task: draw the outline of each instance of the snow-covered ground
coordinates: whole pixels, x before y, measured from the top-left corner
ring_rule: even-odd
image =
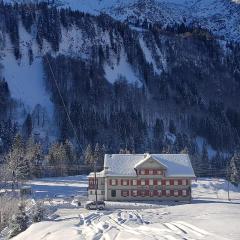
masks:
[[[183,203],[178,204],[174,203],[155,202],[131,203],[107,202],[105,211],[89,211],[81,207],[79,208],[64,204],[55,212],[51,220],[31,225],[26,231],[14,238],[14,240],[73,240],[90,239],[95,240],[100,239],[111,240],[115,239],[119,240],[124,239],[160,239],[177,240],[181,239],[194,240],[192,239],[216,240],[229,239],[236,240],[240,240],[240,189],[230,185],[230,196],[232,201],[227,201],[227,182],[221,179],[200,179],[193,183],[193,201],[191,204]],[[74,176],[76,177],[42,179],[36,180],[30,182],[38,198],[44,198],[48,195],[56,198],[74,195],[84,195],[86,191],[86,176]]]

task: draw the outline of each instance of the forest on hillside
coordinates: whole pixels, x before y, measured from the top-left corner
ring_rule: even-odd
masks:
[[[208,30],[179,24],[167,27],[150,23],[146,20],[142,23],[136,21],[133,26],[131,22],[119,22],[104,14],[96,16],[68,9],[59,9],[49,6],[45,3],[35,4],[20,4],[10,5],[0,2],[0,31],[10,37],[16,60],[21,61],[20,21],[28,33],[35,39],[42,54],[45,87],[54,105],[54,122],[58,129],[58,137],[52,142],[47,135],[44,139],[34,138],[34,128],[35,116],[32,112],[26,113],[24,124],[20,125],[12,113],[17,106],[8,87],[8,79],[0,78],[0,130],[2,162],[7,164],[9,157],[15,151],[16,139],[21,138],[22,149],[16,157],[23,160],[28,153],[29,140],[41,153],[40,159],[27,160],[26,165],[33,161],[41,166],[45,164],[58,167],[89,164],[85,156],[86,151],[94,152],[96,144],[100,146],[102,152],[111,153],[125,152],[138,153],[148,152],[153,153],[171,153],[188,152],[192,157],[193,165],[197,174],[202,176],[217,175],[226,175],[226,169],[234,152],[240,144],[240,111],[239,107],[240,69],[240,44],[217,39]],[[106,64],[114,68],[113,59],[120,63],[123,51],[126,55],[127,61],[138,77],[139,83],[131,82],[124,74],[117,76],[116,82],[110,83],[106,77]],[[63,30],[69,32],[73,29],[81,32],[83,40],[81,47],[81,54],[67,54],[62,52]],[[36,58],[34,50],[29,45],[29,65]],[[146,46],[150,54],[155,64],[148,62],[146,55]],[[45,41],[51,45],[51,51],[45,52]],[[57,175],[69,174],[67,170],[63,172],[55,170]],[[66,154],[69,143],[74,153]],[[4,36],[0,40],[4,52]],[[209,147],[215,153],[209,157]],[[199,138],[204,142],[199,145]],[[107,35],[107,40],[102,40]]]

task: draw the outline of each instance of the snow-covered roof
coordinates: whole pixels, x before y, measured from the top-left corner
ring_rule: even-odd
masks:
[[[195,177],[195,175],[188,154],[132,154],[106,154],[104,162],[105,176],[136,176],[136,172],[134,168],[138,166],[149,159],[150,157],[158,162],[167,168],[166,175],[168,177],[179,177],[183,176],[190,177]]]
[[[96,175],[96,177],[104,177],[105,176],[105,172],[103,169],[101,172],[97,172]],[[94,177],[94,172],[91,172],[87,177],[89,178],[90,177]]]

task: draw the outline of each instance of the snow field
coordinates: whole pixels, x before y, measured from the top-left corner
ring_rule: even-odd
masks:
[[[31,225],[27,230],[13,239],[18,240],[89,240],[124,240],[129,239],[150,240],[154,239],[169,240],[222,240],[226,239],[233,240],[239,240],[240,236],[239,221],[240,223],[240,187],[235,187],[230,184],[230,196],[232,201],[227,201],[227,182],[222,179],[199,179],[193,183],[193,200],[192,204],[180,203],[156,202],[106,202],[106,210],[102,211],[88,211],[82,207],[78,208],[67,204],[63,200],[73,194],[84,195],[86,191],[87,181],[86,176],[73,176],[75,177],[57,178],[39,179],[29,182],[36,192],[45,189],[49,196],[53,196],[52,204],[49,207],[55,206],[56,210],[49,218],[51,220]],[[47,196],[39,194],[38,198]]]

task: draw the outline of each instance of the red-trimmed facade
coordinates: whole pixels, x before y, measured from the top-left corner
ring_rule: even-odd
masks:
[[[161,169],[157,170],[158,169],[140,169],[136,177],[112,177],[107,178],[105,183],[111,191],[114,191],[114,195],[110,194],[113,196],[117,196],[116,191],[120,192],[120,197],[126,199],[131,198],[129,199],[146,198],[157,199],[172,198],[178,201],[178,198],[191,198],[191,190],[190,183],[191,185],[191,180],[187,178],[171,178],[165,177],[165,171]],[[95,190],[94,178],[89,178],[89,190]]]
[[[194,177],[194,173],[190,175],[184,175],[184,173],[178,174],[176,168],[174,170],[174,175],[169,173],[173,172],[169,168],[171,166],[166,166],[161,163],[161,161],[156,161],[154,157],[148,156],[133,166],[134,171],[129,171],[132,173],[117,175],[117,168],[114,174],[109,174],[108,168],[97,175],[97,191],[101,200],[118,201],[161,200],[186,201],[191,200],[191,181]],[[95,185],[94,178],[94,174],[89,176],[89,199],[94,199]]]

